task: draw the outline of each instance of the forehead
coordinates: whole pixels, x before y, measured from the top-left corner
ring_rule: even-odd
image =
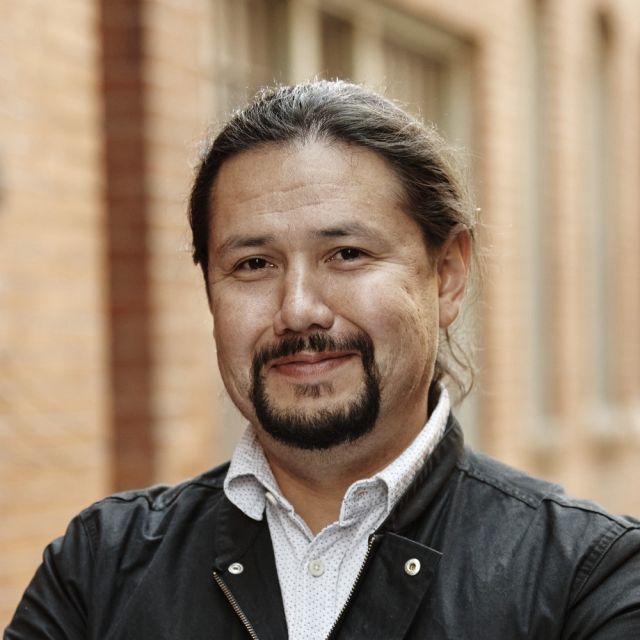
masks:
[[[223,180],[237,178],[248,166],[252,166],[258,173],[255,178],[269,179],[275,171],[286,172],[289,178],[297,178],[303,182],[317,176],[319,171],[324,178],[336,171],[344,175],[346,185],[354,173],[359,175],[363,168],[365,174],[373,170],[379,177],[383,176],[398,186],[396,176],[381,155],[362,146],[336,141],[312,140],[314,141],[300,141],[263,143],[246,151],[240,152],[224,162],[218,174],[216,184]]]
[[[307,143],[268,144],[239,154],[226,161],[220,169],[212,190],[213,216],[212,226],[216,228],[233,220],[240,224],[250,223],[250,214],[285,214],[293,210],[302,212],[315,207],[316,214],[338,218],[353,215],[354,210],[369,211],[373,220],[374,212],[384,209],[391,215],[402,215],[400,207],[402,188],[396,175],[383,158],[374,152],[359,146],[315,141]]]

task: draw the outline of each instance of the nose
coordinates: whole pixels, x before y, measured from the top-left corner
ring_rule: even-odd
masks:
[[[302,333],[310,330],[329,329],[334,323],[334,314],[325,297],[321,275],[313,272],[310,268],[301,265],[294,268],[290,267],[284,276],[281,301],[274,320],[274,330],[277,335],[282,335],[288,332]]]

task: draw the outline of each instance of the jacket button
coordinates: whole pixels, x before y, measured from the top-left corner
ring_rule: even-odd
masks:
[[[244,569],[243,565],[241,563],[236,562],[232,564],[228,567],[228,571],[232,574],[237,575],[242,573]]]
[[[419,560],[415,558],[411,558],[405,563],[404,568],[405,572],[410,576],[414,576],[419,573],[421,568],[421,564]]]

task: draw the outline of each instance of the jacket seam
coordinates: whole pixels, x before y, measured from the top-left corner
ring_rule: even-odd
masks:
[[[578,569],[574,583],[576,588],[575,595],[569,599],[569,606],[573,606],[579,598],[589,580],[595,571],[602,562],[607,554],[617,541],[619,541],[630,529],[612,520],[609,530],[605,532],[584,561],[583,566]]]
[[[172,495],[166,501],[162,499],[162,494],[156,498],[150,496],[147,491],[143,491],[122,495],[114,495],[108,496],[94,504],[94,506],[111,502],[117,502],[126,504],[141,500],[145,501],[151,510],[158,512],[163,510],[172,504],[187,490],[194,487],[201,487],[209,490],[213,493],[219,493],[222,489],[222,484],[215,486],[211,484],[198,481],[189,481],[178,487],[168,487],[162,493],[169,493]]]
[[[94,529],[85,520],[81,515],[79,518],[80,525],[86,537],[91,561],[90,566],[90,579],[89,581],[91,585],[90,592],[91,596],[95,591],[94,584],[96,559],[96,550],[93,548],[98,541],[93,539],[92,533],[90,529]],[[89,597],[89,594],[85,594],[86,598],[86,607],[87,625],[93,617],[94,601],[93,597]]]
[[[173,491],[169,499],[165,501],[160,497],[157,501],[151,501],[151,508],[155,511],[161,511],[175,502],[184,492],[193,487],[201,487],[213,493],[219,493],[222,489],[222,485],[216,486],[199,481],[189,481],[177,490]]]
[[[628,523],[621,522],[621,516],[609,513],[605,510],[583,504],[573,503],[558,499],[558,498],[552,495],[545,495],[542,500],[551,502],[565,509],[575,509],[587,513],[602,517],[609,521],[612,527],[618,527],[622,529],[622,533],[635,529],[638,527]]]
[[[472,479],[487,485],[499,491],[504,494],[525,504],[531,508],[537,508],[542,500],[535,501],[529,496],[519,491],[512,486],[506,485],[467,467],[458,466],[458,469],[467,476]]]
[[[474,469],[459,465],[459,470],[463,473],[471,478],[498,490],[504,494],[520,501],[532,508],[536,509],[545,502],[551,502],[564,509],[574,509],[602,517],[609,521],[613,526],[621,527],[625,531],[631,530],[637,528],[632,525],[621,522],[619,517],[596,507],[585,504],[562,500],[557,496],[551,493],[542,494],[538,497],[534,497],[525,493],[510,485],[505,484],[483,474]]]
[[[93,527],[87,523],[83,517],[81,516],[79,520],[85,535],[87,538],[92,564],[95,564],[96,556],[95,557],[94,542],[92,533],[89,528],[93,529]]]

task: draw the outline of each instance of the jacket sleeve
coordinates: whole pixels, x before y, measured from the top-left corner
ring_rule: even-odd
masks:
[[[45,550],[42,562],[30,584],[27,588],[11,622],[5,631],[4,640],[86,640],[87,604],[90,592],[92,565],[92,554],[90,542],[83,521],[77,516],[70,524],[64,536],[51,543]]]
[[[563,638],[574,640],[582,639],[597,640],[635,640],[640,638],[640,528],[632,527],[621,531],[617,531],[617,535],[605,536],[601,541],[600,547],[584,565],[579,574],[579,584],[567,617]]]

